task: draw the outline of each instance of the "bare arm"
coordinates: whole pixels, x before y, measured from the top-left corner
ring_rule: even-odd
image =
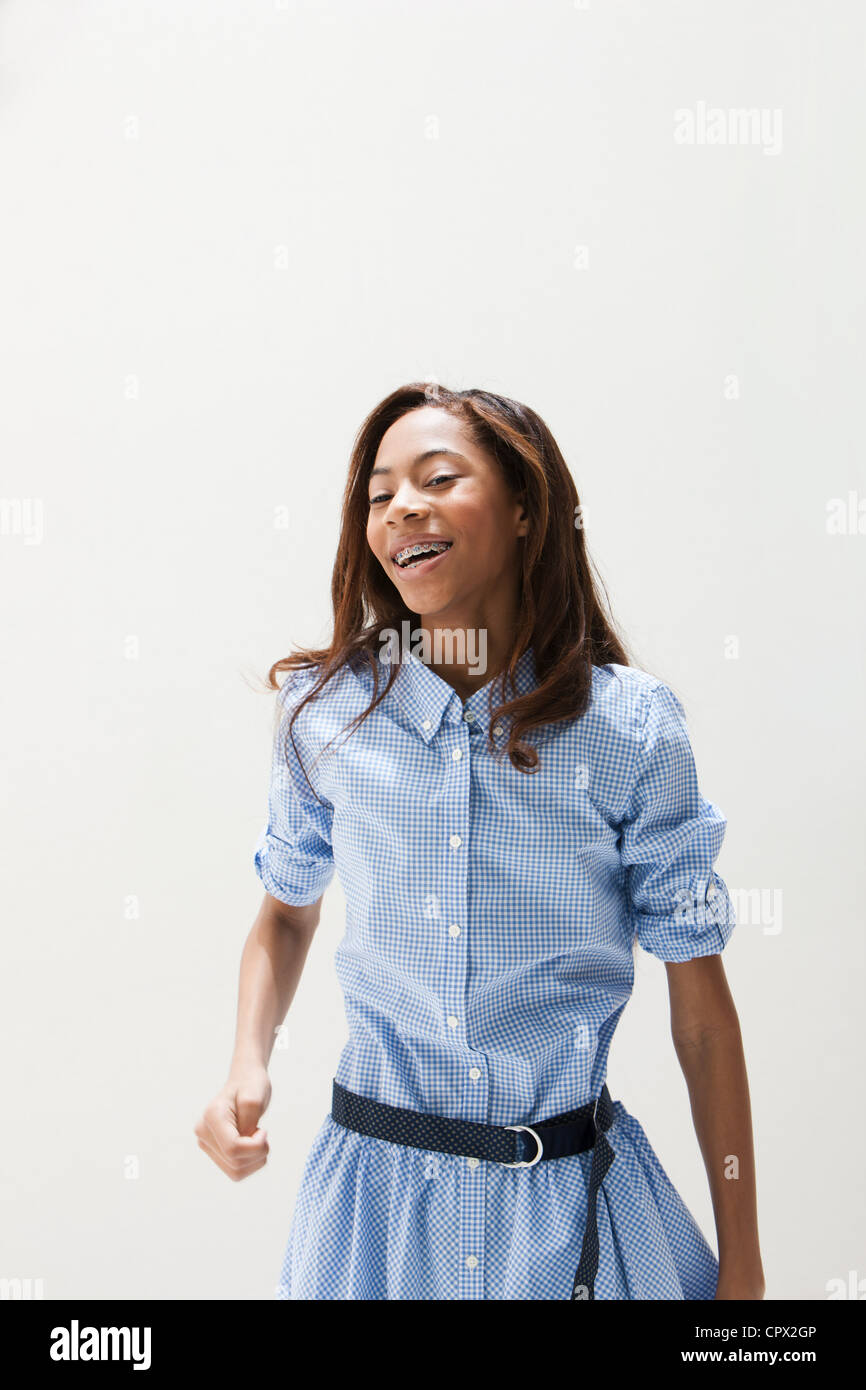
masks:
[[[241,955],[235,1044],[227,1081],[203,1112],[194,1129],[199,1145],[233,1181],[248,1176],[266,1163],[268,1150],[267,1135],[257,1124],[270,1101],[271,1085],[267,1070],[277,1028],[283,1021],[295,994],[319,919],[322,899],[308,906],[290,906],[266,893]]]
[[[719,1253],[718,1299],[763,1299],[765,1287],[758,1233],[755,1167],[748,1081],[738,1016],[719,954],[679,963],[666,962],[670,1000],[671,1032],[677,1056],[687,1084],[695,1130],[706,1167],[714,1211]]]
[[[290,906],[266,893],[243,950],[241,959],[236,1034],[232,1068],[249,1064],[267,1066],[273,1046],[276,1030],[285,1018],[301,977],[308,950],[320,918],[321,899],[308,906]]]

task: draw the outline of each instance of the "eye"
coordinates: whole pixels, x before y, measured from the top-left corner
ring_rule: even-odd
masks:
[[[456,480],[459,475],[437,475],[425,486],[433,486],[441,482]],[[369,499],[369,505],[374,505],[379,502],[387,499],[388,494],[379,494]]]

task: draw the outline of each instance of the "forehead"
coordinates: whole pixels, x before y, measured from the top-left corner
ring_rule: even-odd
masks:
[[[438,447],[460,451],[468,456],[474,456],[477,452],[462,420],[442,408],[426,406],[408,412],[395,421],[384,434],[377,450],[376,463],[391,465],[403,461],[404,456],[414,455],[422,451],[427,452]]]

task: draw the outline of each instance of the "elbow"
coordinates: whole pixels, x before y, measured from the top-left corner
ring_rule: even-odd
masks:
[[[312,936],[320,922],[322,897],[313,903],[300,905],[289,904],[266,893],[261,913],[269,923],[283,930],[291,930],[305,936]]]
[[[704,1020],[686,1028],[671,1027],[671,1036],[675,1050],[680,1057],[689,1057],[698,1052],[705,1052],[720,1045],[728,1046],[733,1042],[741,1046],[742,1042],[739,1020],[735,1012],[731,1015],[726,1015],[713,1020]]]

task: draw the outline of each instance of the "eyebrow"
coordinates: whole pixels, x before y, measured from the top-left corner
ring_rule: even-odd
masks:
[[[443,455],[448,456],[468,462],[464,455],[454,450],[444,447],[430,448],[414,457],[411,466],[416,467],[433,457]],[[393,471],[388,467],[376,467],[371,470],[370,477],[380,474],[385,474]]]

